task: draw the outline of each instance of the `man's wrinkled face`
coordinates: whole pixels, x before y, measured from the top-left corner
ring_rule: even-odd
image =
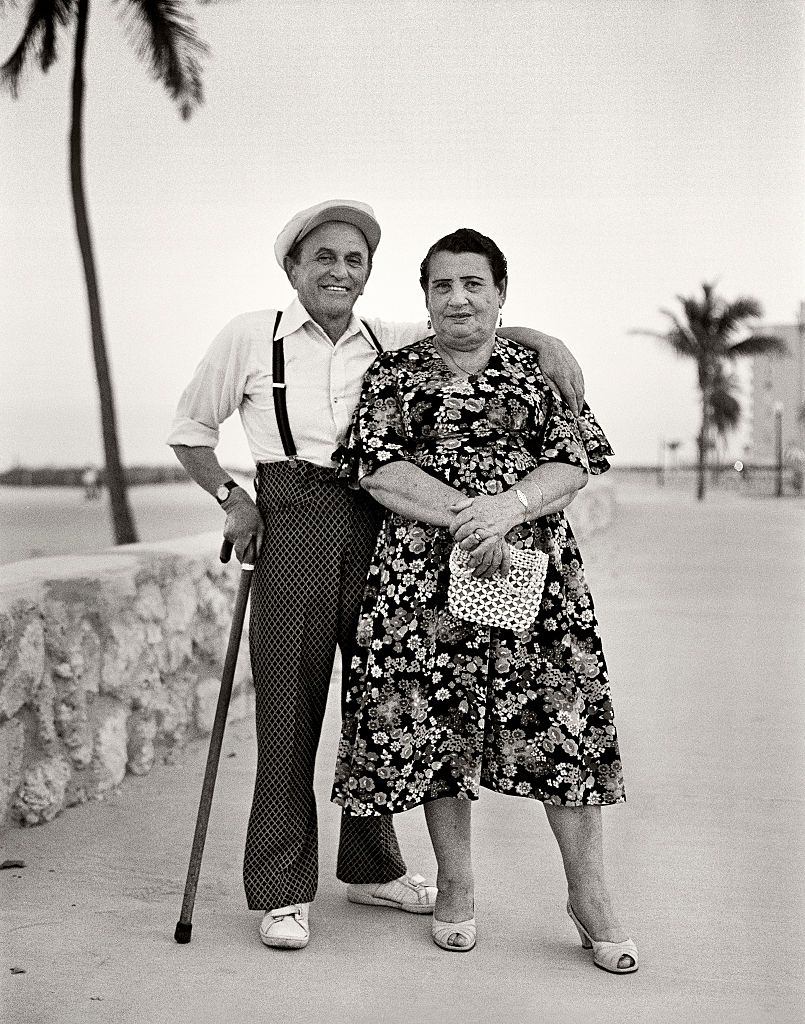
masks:
[[[367,241],[361,231],[353,225],[342,222],[328,222],[317,227],[302,240],[298,263],[287,257],[285,264],[289,279],[305,309],[317,322],[334,320],[350,315],[356,301],[363,292],[369,273],[369,253]]]

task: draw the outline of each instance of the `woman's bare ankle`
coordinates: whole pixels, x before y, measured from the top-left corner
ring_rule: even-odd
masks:
[[[450,878],[441,873],[437,878],[437,899],[434,913],[438,920],[446,922],[458,922],[468,920],[474,916],[474,878],[470,875],[455,875]]]

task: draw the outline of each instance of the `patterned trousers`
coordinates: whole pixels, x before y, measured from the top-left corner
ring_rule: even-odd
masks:
[[[314,899],[318,878],[317,812],[313,787],[315,761],[337,645],[345,668],[350,664],[363,589],[383,512],[364,492],[350,491],[331,471],[298,460],[258,466],[257,503],[265,524],[265,537],[251,584],[250,653],[256,696],[258,765],[244,859],[244,882],[249,909],[265,910]],[[391,816],[364,818],[342,815],[336,876],[343,881],[361,883],[390,881],[406,873]]]

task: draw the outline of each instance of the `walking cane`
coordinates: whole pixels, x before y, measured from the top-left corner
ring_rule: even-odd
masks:
[[[222,675],[221,684],[211,736],[188,871],[180,917],[175,928],[174,938],[177,943],[184,944],[191,942],[193,910],[220,755],[247,604],[252,578],[256,553],[255,542],[253,538],[248,544],[242,565],[239,587],[236,598],[232,625]],[[224,539],[220,554],[221,561],[225,563],[229,561],[232,549],[232,543]]]

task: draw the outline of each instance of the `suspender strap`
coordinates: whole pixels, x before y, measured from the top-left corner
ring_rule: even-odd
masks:
[[[369,325],[365,320],[361,320],[361,321],[371,340],[371,342],[375,350],[378,354],[382,354],[383,350],[376,336]]]
[[[284,339],[276,337],[283,311],[278,311],[276,317],[272,339],[272,349],[273,397],[276,418],[282,445],[285,453],[288,458],[292,459],[297,457],[297,452],[293,438],[287,413],[284,348]],[[383,350],[375,334],[366,321],[361,321],[369,336],[376,353],[381,354]]]
[[[284,338],[277,339],[276,335],[281,320],[282,312],[278,310],[275,323],[272,340],[273,344],[272,362],[274,407],[281,441],[286,456],[291,459],[295,458],[297,453],[290,427],[287,410],[286,397],[284,346]]]

